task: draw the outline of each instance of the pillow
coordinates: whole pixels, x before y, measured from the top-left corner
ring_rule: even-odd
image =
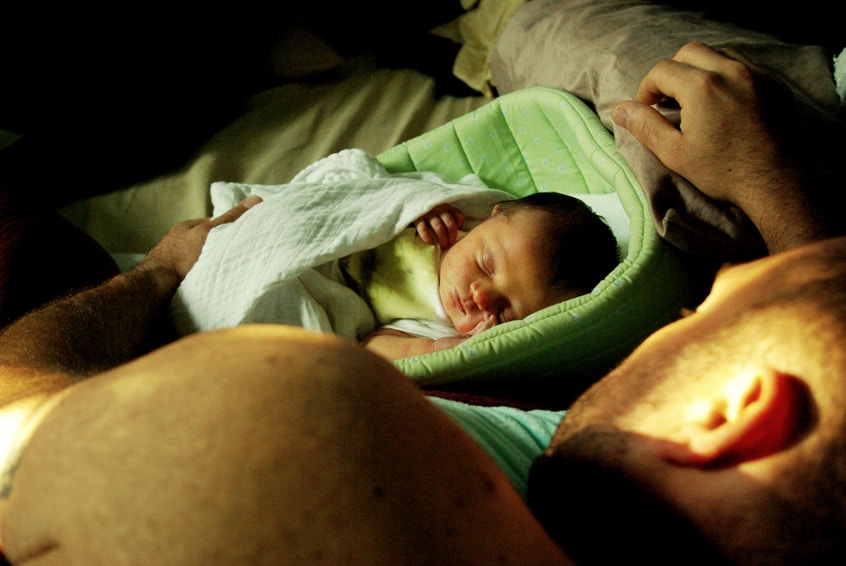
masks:
[[[470,87],[488,97],[494,97],[491,85],[490,57],[498,36],[516,9],[529,0],[462,0],[462,7],[468,11],[431,32],[448,38],[461,45],[453,65],[453,74]]]
[[[521,320],[499,325],[469,339],[454,349],[394,361],[395,365],[423,388],[501,395],[513,399],[537,398],[541,395],[562,400],[574,396],[613,367],[652,331],[677,318],[682,307],[697,304],[702,297],[686,256],[659,237],[649,217],[648,204],[630,168],[615,150],[614,139],[587,105],[570,93],[544,88],[531,88],[501,96],[477,110],[400,145],[378,156],[389,171],[433,171],[455,181],[473,172],[489,186],[521,196],[541,191],[560,191],[582,199],[608,220],[614,231],[625,231],[626,250],[621,263],[588,294],[554,305]]]
[[[625,130],[616,127],[609,113],[619,101],[635,98],[640,81],[657,61],[672,57],[684,44],[697,39],[718,48],[732,47],[757,62],[771,68],[791,86],[810,135],[808,141],[820,157],[821,164],[829,166],[840,181],[846,181],[846,176],[838,158],[844,139],[843,110],[834,85],[831,68],[832,56],[822,47],[787,44],[769,35],[745,30],[728,23],[709,20],[700,13],[675,9],[637,0],[532,0],[517,10],[501,33],[491,58],[492,81],[500,94],[538,85],[570,91],[594,107],[605,127],[614,132],[619,153],[628,162],[646,193],[655,227],[664,238],[687,252],[736,261],[763,254],[764,246],[754,226],[739,209],[708,200],[684,179],[671,172]],[[665,110],[668,116],[678,123],[678,111]]]

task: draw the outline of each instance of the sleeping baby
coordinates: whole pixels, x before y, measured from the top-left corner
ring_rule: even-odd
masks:
[[[495,325],[522,318],[552,304],[588,292],[618,264],[618,245],[608,225],[579,199],[555,193],[539,193],[519,199],[507,193],[487,187],[473,174],[456,183],[430,172],[390,173],[373,157],[359,150],[345,150],[318,161],[285,185],[249,185],[237,183],[214,183],[210,189],[216,215],[252,194],[263,199],[237,221],[211,230],[198,260],[178,289],[170,311],[178,335],[251,323],[281,323],[327,332],[361,342],[390,360],[448,348]]]
[[[355,253],[340,260],[339,265],[348,285],[364,298],[382,326],[362,340],[365,345],[388,359],[397,359],[453,347],[465,339],[498,324],[521,319],[548,306],[587,293],[616,266],[619,258],[617,243],[607,224],[579,199],[558,193],[536,193],[520,199],[504,201],[495,205],[490,216],[468,232],[461,232],[465,214],[450,205],[441,205],[415,221],[415,227],[405,230],[392,240],[376,248]],[[448,329],[438,338],[419,330],[421,323],[431,325],[432,320]]]

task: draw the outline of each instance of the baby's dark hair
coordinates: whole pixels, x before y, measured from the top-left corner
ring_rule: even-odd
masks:
[[[606,221],[580,199],[557,192],[539,192],[521,198],[499,203],[500,211],[507,218],[521,211],[541,211],[546,213],[545,241],[539,242],[538,246],[545,246],[544,255],[550,259],[550,277],[554,292],[566,299],[591,292],[595,285],[613,270],[620,261],[620,251],[616,239]]]

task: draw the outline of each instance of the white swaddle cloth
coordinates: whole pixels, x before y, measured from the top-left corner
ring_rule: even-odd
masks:
[[[414,220],[441,203],[449,202],[467,214],[465,229],[488,216],[496,202],[515,198],[506,192],[489,189],[473,174],[454,184],[437,174],[425,172],[390,174],[376,158],[358,149],[348,149],[331,155],[307,167],[288,183],[280,185],[258,185],[214,182],[210,191],[215,217],[250,195],[258,195],[264,200],[233,223],[221,225],[210,232],[199,259],[180,286],[171,304],[171,314],[179,335],[249,323],[274,322],[339,334],[357,340],[376,328],[376,321],[365,302],[342,283],[336,260],[359,250],[373,248],[391,239]]]

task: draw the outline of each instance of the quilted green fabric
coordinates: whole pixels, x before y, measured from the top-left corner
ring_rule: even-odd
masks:
[[[484,385],[543,387],[577,391],[609,370],[655,329],[676,318],[682,306],[690,306],[689,277],[682,255],[658,236],[652,224],[645,198],[631,170],[616,152],[613,138],[586,104],[571,94],[548,88],[532,88],[504,95],[477,110],[389,150],[378,157],[389,171],[435,171],[456,181],[473,172],[490,186],[521,196],[538,191],[557,191],[569,194],[616,193],[629,217],[630,232],[627,253],[620,264],[591,293],[550,307],[522,320],[506,323],[470,339],[455,349],[399,360],[394,364],[422,387],[435,388],[456,384],[482,391]]]

